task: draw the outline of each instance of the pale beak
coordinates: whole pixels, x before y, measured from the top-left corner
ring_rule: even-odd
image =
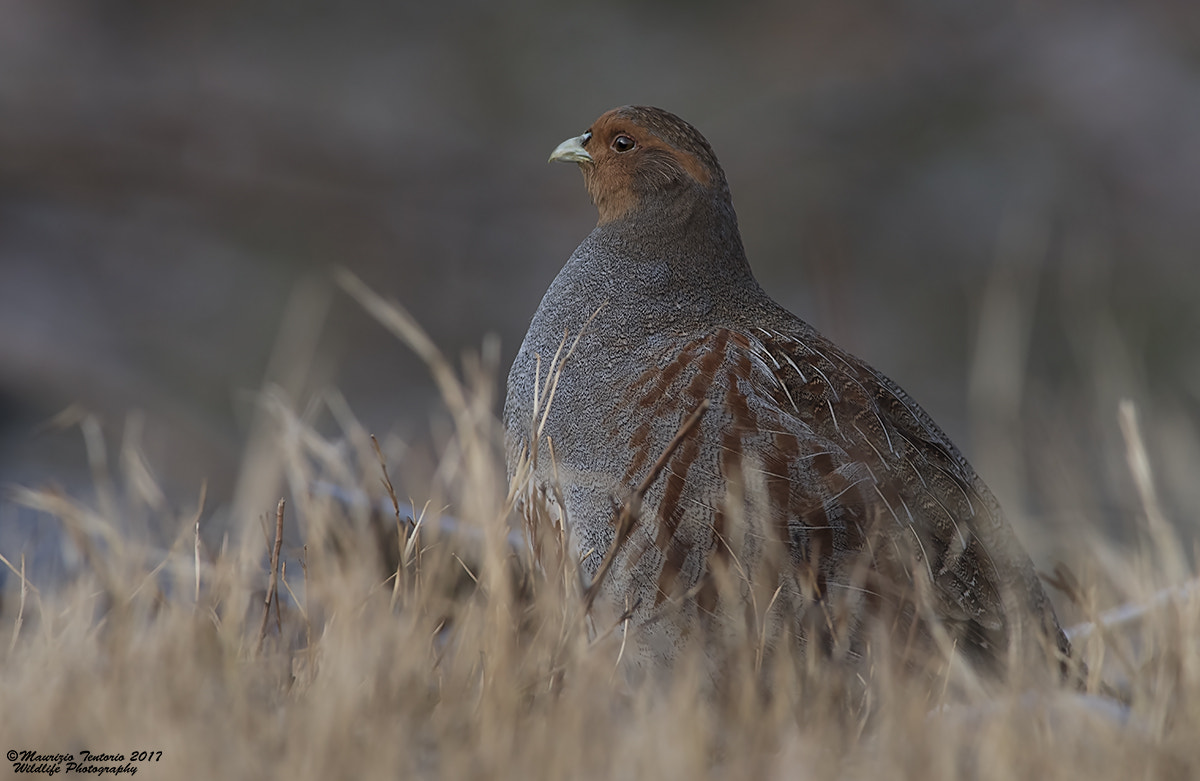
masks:
[[[557,146],[550,156],[548,161],[560,161],[564,162],[589,163],[593,162],[592,158],[583,146],[583,142],[590,138],[590,133],[581,136],[568,139]]]

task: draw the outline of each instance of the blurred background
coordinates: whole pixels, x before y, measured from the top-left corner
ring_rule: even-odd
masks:
[[[330,268],[342,264],[409,309],[451,357],[499,335],[505,372],[545,287],[596,218],[575,169],[544,163],[552,148],[616,104],[651,103],[681,114],[708,136],[727,171],[750,259],[763,285],[785,305],[898,381],[947,429],[996,492],[1041,566],[1077,548],[1082,534],[1130,540],[1141,513],[1116,415],[1121,398],[1136,402],[1161,504],[1190,548],[1200,490],[1200,5],[1191,0],[1006,2],[616,2],[575,7],[556,2],[155,3],[6,0],[0,4],[0,485],[58,486],[85,499],[93,486],[78,418],[93,412],[114,458],[122,442],[136,442],[169,507],[184,513],[207,480],[209,512],[230,506],[258,391],[269,377],[285,383],[297,404],[335,387],[368,429],[392,443],[399,484],[418,504],[436,445],[440,403],[422,364],[330,283]],[[56,522],[0,499],[0,553],[56,551]],[[312,353],[286,379],[289,348]]]

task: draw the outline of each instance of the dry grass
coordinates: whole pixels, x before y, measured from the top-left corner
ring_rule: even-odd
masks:
[[[0,649],[0,748],[54,754],[162,752],[158,760],[134,763],[149,778],[705,778],[1180,778],[1200,775],[1200,600],[1174,594],[1142,616],[1095,629],[1077,643],[1098,689],[1101,677],[1128,697],[1130,711],[1118,718],[1096,700],[1065,689],[958,698],[952,703],[882,669],[861,697],[849,702],[835,674],[785,661],[754,671],[761,656],[751,639],[730,663],[730,686],[718,697],[700,686],[697,660],[686,660],[670,679],[631,686],[619,670],[619,632],[591,641],[581,619],[580,596],[561,572],[537,573],[509,539],[512,497],[499,454],[501,433],[493,416],[496,360],[487,348],[458,375],[404,314],[347,278],[342,284],[430,363],[455,425],[425,511],[408,514],[396,499],[380,450],[343,408],[336,411],[349,447],[323,439],[282,401],[263,400],[275,422],[274,455],[288,482],[287,503],[271,503],[232,521],[235,532],[216,550],[202,546],[200,528],[211,516],[203,504],[179,515],[175,543],[163,551],[120,531],[119,510],[156,495],[144,470],[120,492],[106,485],[94,507],[45,491],[18,490],[15,499],[58,518],[84,560],[73,580],[43,594],[27,582],[20,557],[2,560],[11,569]],[[1131,468],[1146,502],[1146,543],[1136,556],[1097,548],[1095,572],[1070,587],[1084,615],[1119,602],[1152,604],[1156,593],[1191,577],[1176,539],[1159,515],[1135,415],[1127,409],[1122,420]],[[396,511],[384,514],[311,488],[323,482],[392,499]],[[439,520],[440,506],[453,507],[455,524]]]

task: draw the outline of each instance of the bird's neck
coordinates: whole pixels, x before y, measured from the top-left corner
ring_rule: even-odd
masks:
[[[674,192],[645,196],[639,207],[622,219],[597,226],[591,238],[603,245],[611,246],[614,255],[635,266],[642,264],[665,264],[677,273],[681,285],[685,287],[697,284],[716,284],[723,280],[742,285],[746,277],[752,277],[740,235],[735,212],[726,190],[701,197],[681,197]]]
[[[681,327],[688,323],[710,322],[716,314],[746,306],[748,299],[762,293],[751,272],[741,240],[733,207],[727,196],[660,203],[648,203],[628,217],[598,226],[581,244],[558,279],[564,297],[591,311],[602,301],[613,322],[645,319]]]

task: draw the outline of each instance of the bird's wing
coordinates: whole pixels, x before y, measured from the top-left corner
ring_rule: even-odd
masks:
[[[990,657],[1004,653],[1007,633],[1005,588],[1027,588],[1028,560],[1015,544],[993,497],[955,447],[929,416],[892,382],[812,331],[799,338],[781,330],[757,328],[744,331],[750,353],[767,377],[765,391],[776,403],[784,422],[829,444],[817,456],[795,460],[793,508],[807,509],[808,518],[795,511],[789,521],[804,528],[842,528],[842,539],[823,542],[836,553],[870,555],[870,577],[895,581],[878,583],[875,590],[920,588],[907,580],[921,576],[932,588],[928,606],[955,639]],[[1002,583],[1002,573],[1015,569],[1017,584]],[[810,532],[804,535],[810,544],[822,538]]]

